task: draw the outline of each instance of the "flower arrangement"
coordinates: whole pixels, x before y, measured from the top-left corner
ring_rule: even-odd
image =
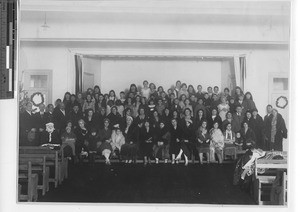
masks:
[[[19,110],[20,112],[24,112],[25,110],[26,105],[30,100],[29,96],[28,98],[28,93],[25,89],[24,91],[23,84],[21,81],[19,84]]]

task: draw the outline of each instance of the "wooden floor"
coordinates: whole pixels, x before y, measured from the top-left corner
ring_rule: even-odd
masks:
[[[62,185],[55,189],[51,189],[45,196],[39,198],[39,202],[74,202],[121,203],[186,203],[209,204],[255,204],[251,197],[246,193],[240,190],[238,186],[232,186],[234,165],[233,163],[229,163],[221,165],[217,164],[205,164],[201,166],[198,164],[190,164],[187,168],[182,164],[177,165],[165,164],[155,164],[145,167],[141,164],[126,164],[114,163],[110,166],[107,166],[102,163],[96,163],[93,167],[87,164],[70,166],[69,175],[69,179],[65,180]]]

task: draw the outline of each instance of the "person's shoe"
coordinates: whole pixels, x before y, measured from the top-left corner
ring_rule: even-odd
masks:
[[[175,164],[175,160],[172,160],[171,164]]]
[[[175,164],[179,164],[179,160],[174,161],[177,163]]]
[[[129,160],[128,163],[132,163],[132,160]]]
[[[168,162],[168,160],[166,158],[164,162],[166,165]]]
[[[184,165],[187,166],[188,166],[188,161],[186,161]]]
[[[158,164],[159,163],[159,159],[157,158],[155,158],[155,163]]]

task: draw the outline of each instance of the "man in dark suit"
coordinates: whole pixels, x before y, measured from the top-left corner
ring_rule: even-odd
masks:
[[[268,130],[267,131],[268,126],[268,122],[269,124],[271,117],[272,119],[272,111],[273,109],[272,104],[271,106],[270,104],[266,106],[266,110],[267,114],[264,116],[263,123],[264,123],[263,130],[263,134],[264,138],[263,136],[264,144],[266,144],[267,144],[269,140],[268,137],[269,136],[265,136],[269,133],[267,132]],[[266,145],[265,146],[266,149]]]
[[[264,117],[264,123],[266,124],[268,119],[269,119],[272,113],[272,109],[273,109],[272,105],[267,105],[266,109],[267,113]]]
[[[79,108],[80,108],[79,105],[80,104],[74,104],[72,111],[70,111],[70,113],[68,115],[67,119],[70,120],[75,128],[78,127],[78,121],[81,119],[83,119],[83,115]]]
[[[35,122],[35,126],[37,130],[37,133],[40,141],[41,135],[44,131],[46,128],[46,123],[48,123],[48,118],[46,113],[45,112],[45,106],[46,105],[43,104],[39,105],[39,112],[34,114]]]
[[[232,127],[232,129],[235,133],[241,130],[242,125],[244,118],[243,114],[242,113],[242,107],[241,105],[237,105],[236,108],[236,113],[233,114]]]
[[[65,104],[62,102],[58,105],[59,109],[54,111],[53,113],[54,125],[55,128],[59,134],[60,136],[62,132],[66,125],[67,121],[67,115],[65,109]]]
[[[45,106],[46,105],[43,104],[39,105],[39,112],[34,114],[35,119],[36,127],[39,132],[41,132],[45,130],[45,126],[48,120],[47,119],[47,114],[45,112]]]
[[[37,132],[36,125],[34,116],[32,113],[32,106],[33,106],[31,102],[28,102],[26,105],[25,111],[22,113],[20,113],[19,126],[20,127],[19,132],[19,139],[20,146],[34,146],[38,144],[38,140],[36,137],[36,130]]]
[[[53,114],[54,112],[54,108],[53,104],[48,104],[47,108],[47,112],[45,112],[46,119],[46,123],[52,122],[53,124],[54,122]]]

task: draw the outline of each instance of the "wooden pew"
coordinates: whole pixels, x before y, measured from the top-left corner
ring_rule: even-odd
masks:
[[[43,157],[46,156],[46,160],[45,163],[49,168],[54,167],[54,175],[55,176],[51,177],[51,172],[49,178],[49,182],[50,182],[54,183],[55,189],[58,185],[59,181],[59,172],[60,166],[58,162],[58,158],[57,153],[53,154],[21,154],[18,156],[24,160],[26,160],[25,158],[29,159],[27,160],[31,160],[34,158],[38,159]]]
[[[18,194],[17,192],[18,196],[18,201],[22,200],[21,199],[21,195],[22,185],[20,184],[18,184]]]
[[[49,147],[35,146],[23,146],[25,147],[20,147],[19,150],[20,156],[21,154],[34,155],[43,155],[47,156],[47,158],[46,165],[47,165],[51,166],[52,164],[50,162],[52,159],[54,163],[55,161],[55,181],[52,180],[50,181],[55,183],[55,187],[57,187],[57,183],[61,184],[63,180],[68,178],[68,159],[64,158],[63,151],[59,150],[50,149]]]
[[[30,202],[35,201],[37,201],[38,197],[38,191],[37,193],[38,185],[38,176],[36,173],[32,173],[32,166],[30,160],[27,164],[19,165],[19,184],[23,182],[27,183],[27,194],[22,194],[21,191],[21,187],[19,187],[19,201],[25,200]]]
[[[40,184],[38,184],[38,189],[42,190],[42,195],[45,195],[46,191],[49,191],[49,177],[50,171],[49,167],[46,166],[46,156],[40,157],[22,157],[22,155],[20,155],[19,160],[19,165],[23,165],[26,164],[30,161],[32,165],[32,172],[37,174],[42,177],[42,183]]]
[[[267,187],[272,185],[276,178],[276,174],[278,170],[284,171],[282,186],[283,184],[283,193],[284,193],[282,202],[287,205],[287,174],[286,176],[287,170],[287,154],[286,152],[282,152],[283,159],[268,159],[262,158],[258,159],[255,161],[254,188],[254,197],[258,204],[261,205],[270,204],[270,201],[263,201],[261,197],[263,196],[263,186]],[[272,175],[259,174],[258,169],[270,169],[274,171],[274,174]],[[270,193],[270,189],[269,188],[268,193]]]

